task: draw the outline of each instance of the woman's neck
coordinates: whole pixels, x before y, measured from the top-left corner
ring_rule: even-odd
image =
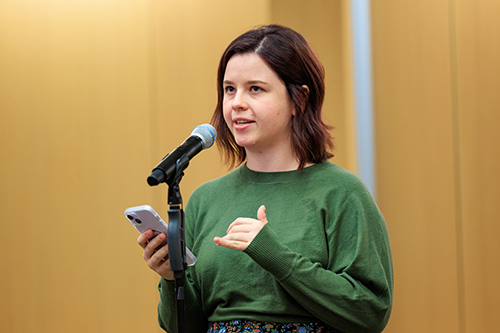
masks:
[[[277,151],[279,152],[271,151],[264,152],[262,151],[256,151],[248,149],[246,150],[247,158],[247,167],[253,171],[266,172],[272,172],[287,171],[298,170],[299,162],[295,155],[292,151]]]

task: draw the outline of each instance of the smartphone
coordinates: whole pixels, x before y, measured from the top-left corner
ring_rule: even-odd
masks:
[[[165,233],[165,235],[168,235],[168,225],[152,207],[148,205],[144,205],[140,206],[128,208],[124,211],[125,216],[132,224],[141,234],[148,230],[153,230],[153,236],[149,239],[152,239],[161,233]],[[193,266],[196,262],[196,258],[190,250],[186,248],[186,262],[188,266]],[[165,246],[167,243],[167,238],[165,240],[158,248]]]

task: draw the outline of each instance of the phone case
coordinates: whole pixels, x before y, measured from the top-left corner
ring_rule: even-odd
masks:
[[[132,224],[141,234],[150,229],[154,231],[152,238],[156,237],[159,233],[165,233],[165,235],[168,235],[168,225],[152,207],[148,205],[139,206],[128,208],[124,211],[125,216]],[[190,250],[186,248],[186,262],[188,266],[193,266],[196,262],[196,258]],[[168,242],[165,240],[159,247],[163,246]]]

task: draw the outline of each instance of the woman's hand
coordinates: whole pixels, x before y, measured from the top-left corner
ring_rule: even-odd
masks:
[[[228,227],[227,234],[223,237],[215,237],[214,242],[219,246],[221,246],[242,251],[246,249],[266,223],[268,223],[265,211],[265,207],[263,204],[258,210],[257,215],[257,219],[249,218],[238,218]]]
[[[174,281],[174,274],[170,267],[170,263],[168,257],[168,246],[166,245],[156,250],[159,245],[165,240],[166,236],[164,233],[162,233],[150,240],[153,235],[153,230],[148,230],[140,235],[137,240],[139,245],[143,248],[143,258],[147,263],[150,269],[151,269],[161,276],[167,280]]]

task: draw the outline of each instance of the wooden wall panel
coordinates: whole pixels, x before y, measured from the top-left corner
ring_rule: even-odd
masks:
[[[145,268],[134,241],[137,235],[123,218],[123,211],[127,206],[150,201],[154,193],[143,186],[145,180],[141,175],[150,169],[149,135],[146,8],[142,1],[73,2],[61,1],[39,2],[2,2],[0,10],[0,92],[0,142],[0,210],[2,214],[0,292],[0,332],[103,332],[155,330],[155,304],[150,301],[158,298],[154,289],[145,290],[141,284],[155,284],[157,279]]]
[[[451,87],[448,6],[446,1],[410,1],[386,0],[372,2],[374,89],[378,192],[379,204],[386,218],[391,238],[395,272],[395,296],[393,313],[386,332],[459,332],[459,322],[455,196]]]
[[[500,62],[500,2],[492,0],[488,1],[474,1],[456,0],[455,10],[456,44],[456,72],[457,84],[456,97],[458,112],[458,141],[460,169],[461,203],[461,221],[463,225],[463,285],[465,308],[465,332],[469,333],[495,331],[500,327],[500,287],[498,283],[500,275],[500,227],[498,213],[498,204],[500,196]]]
[[[497,282],[500,271],[500,247],[497,239],[500,234],[496,207],[500,197],[499,154],[500,94],[500,26],[498,20],[500,5],[497,1],[454,0],[437,2],[425,1],[417,3],[394,1],[372,1],[373,13],[375,88],[380,205],[388,220],[394,254],[396,274],[395,310],[387,331],[466,332],[494,331],[500,324],[498,317],[500,289]]]

